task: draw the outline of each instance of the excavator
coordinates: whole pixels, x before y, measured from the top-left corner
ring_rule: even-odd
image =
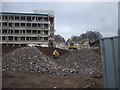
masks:
[[[78,48],[72,40],[68,41],[70,42],[70,44],[68,48],[70,49],[74,49],[77,50]]]

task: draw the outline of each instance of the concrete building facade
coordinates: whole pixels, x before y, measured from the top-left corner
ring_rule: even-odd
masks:
[[[1,32],[0,39],[2,44],[9,45],[19,45],[36,44],[45,44],[49,45],[47,44],[52,43],[54,42],[54,31],[55,33],[54,24],[54,13],[51,14],[51,13],[21,13],[6,12],[2,12],[2,14],[0,16],[0,28],[1,26],[0,34]]]

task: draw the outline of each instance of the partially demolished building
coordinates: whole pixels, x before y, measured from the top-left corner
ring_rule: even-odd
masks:
[[[0,34],[1,32],[0,39],[2,44],[5,45],[17,45],[21,46],[19,45],[36,44],[44,44],[48,45],[50,43],[52,45],[54,41],[54,31],[55,33],[54,24],[54,12],[52,11],[34,11],[34,13],[24,13],[8,12],[2,12],[1,16],[0,17],[0,28],[1,26]]]

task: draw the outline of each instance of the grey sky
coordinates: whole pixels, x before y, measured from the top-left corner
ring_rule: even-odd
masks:
[[[86,32],[86,31],[90,30],[94,31],[98,31],[105,37],[113,36],[117,35],[118,25],[118,3],[116,2],[5,2],[3,3],[2,4],[2,10],[5,11],[25,12],[33,12],[33,10],[53,10],[55,15],[55,26],[56,34],[58,34],[62,35],[66,39],[73,35],[79,35]]]

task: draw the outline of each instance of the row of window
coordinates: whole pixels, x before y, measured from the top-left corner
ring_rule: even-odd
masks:
[[[41,17],[29,16],[12,16],[4,15],[3,17],[2,15],[2,20],[17,20],[30,21],[49,21],[49,18],[47,17]],[[50,18],[50,20],[51,20],[51,19]]]
[[[47,30],[42,31],[44,30],[9,30],[5,29],[1,31],[3,32],[1,33],[6,34],[43,34],[47,35],[48,34],[48,30],[46,31]]]
[[[12,41],[28,41],[26,40],[33,41],[31,40],[38,41],[48,41],[48,37],[19,37],[7,36],[9,37],[3,36],[2,39],[4,41],[9,41],[7,40]]]
[[[2,26],[7,27],[5,26],[14,27],[37,27],[44,28],[48,28],[49,25],[47,24],[34,23],[11,23],[3,22]]]

